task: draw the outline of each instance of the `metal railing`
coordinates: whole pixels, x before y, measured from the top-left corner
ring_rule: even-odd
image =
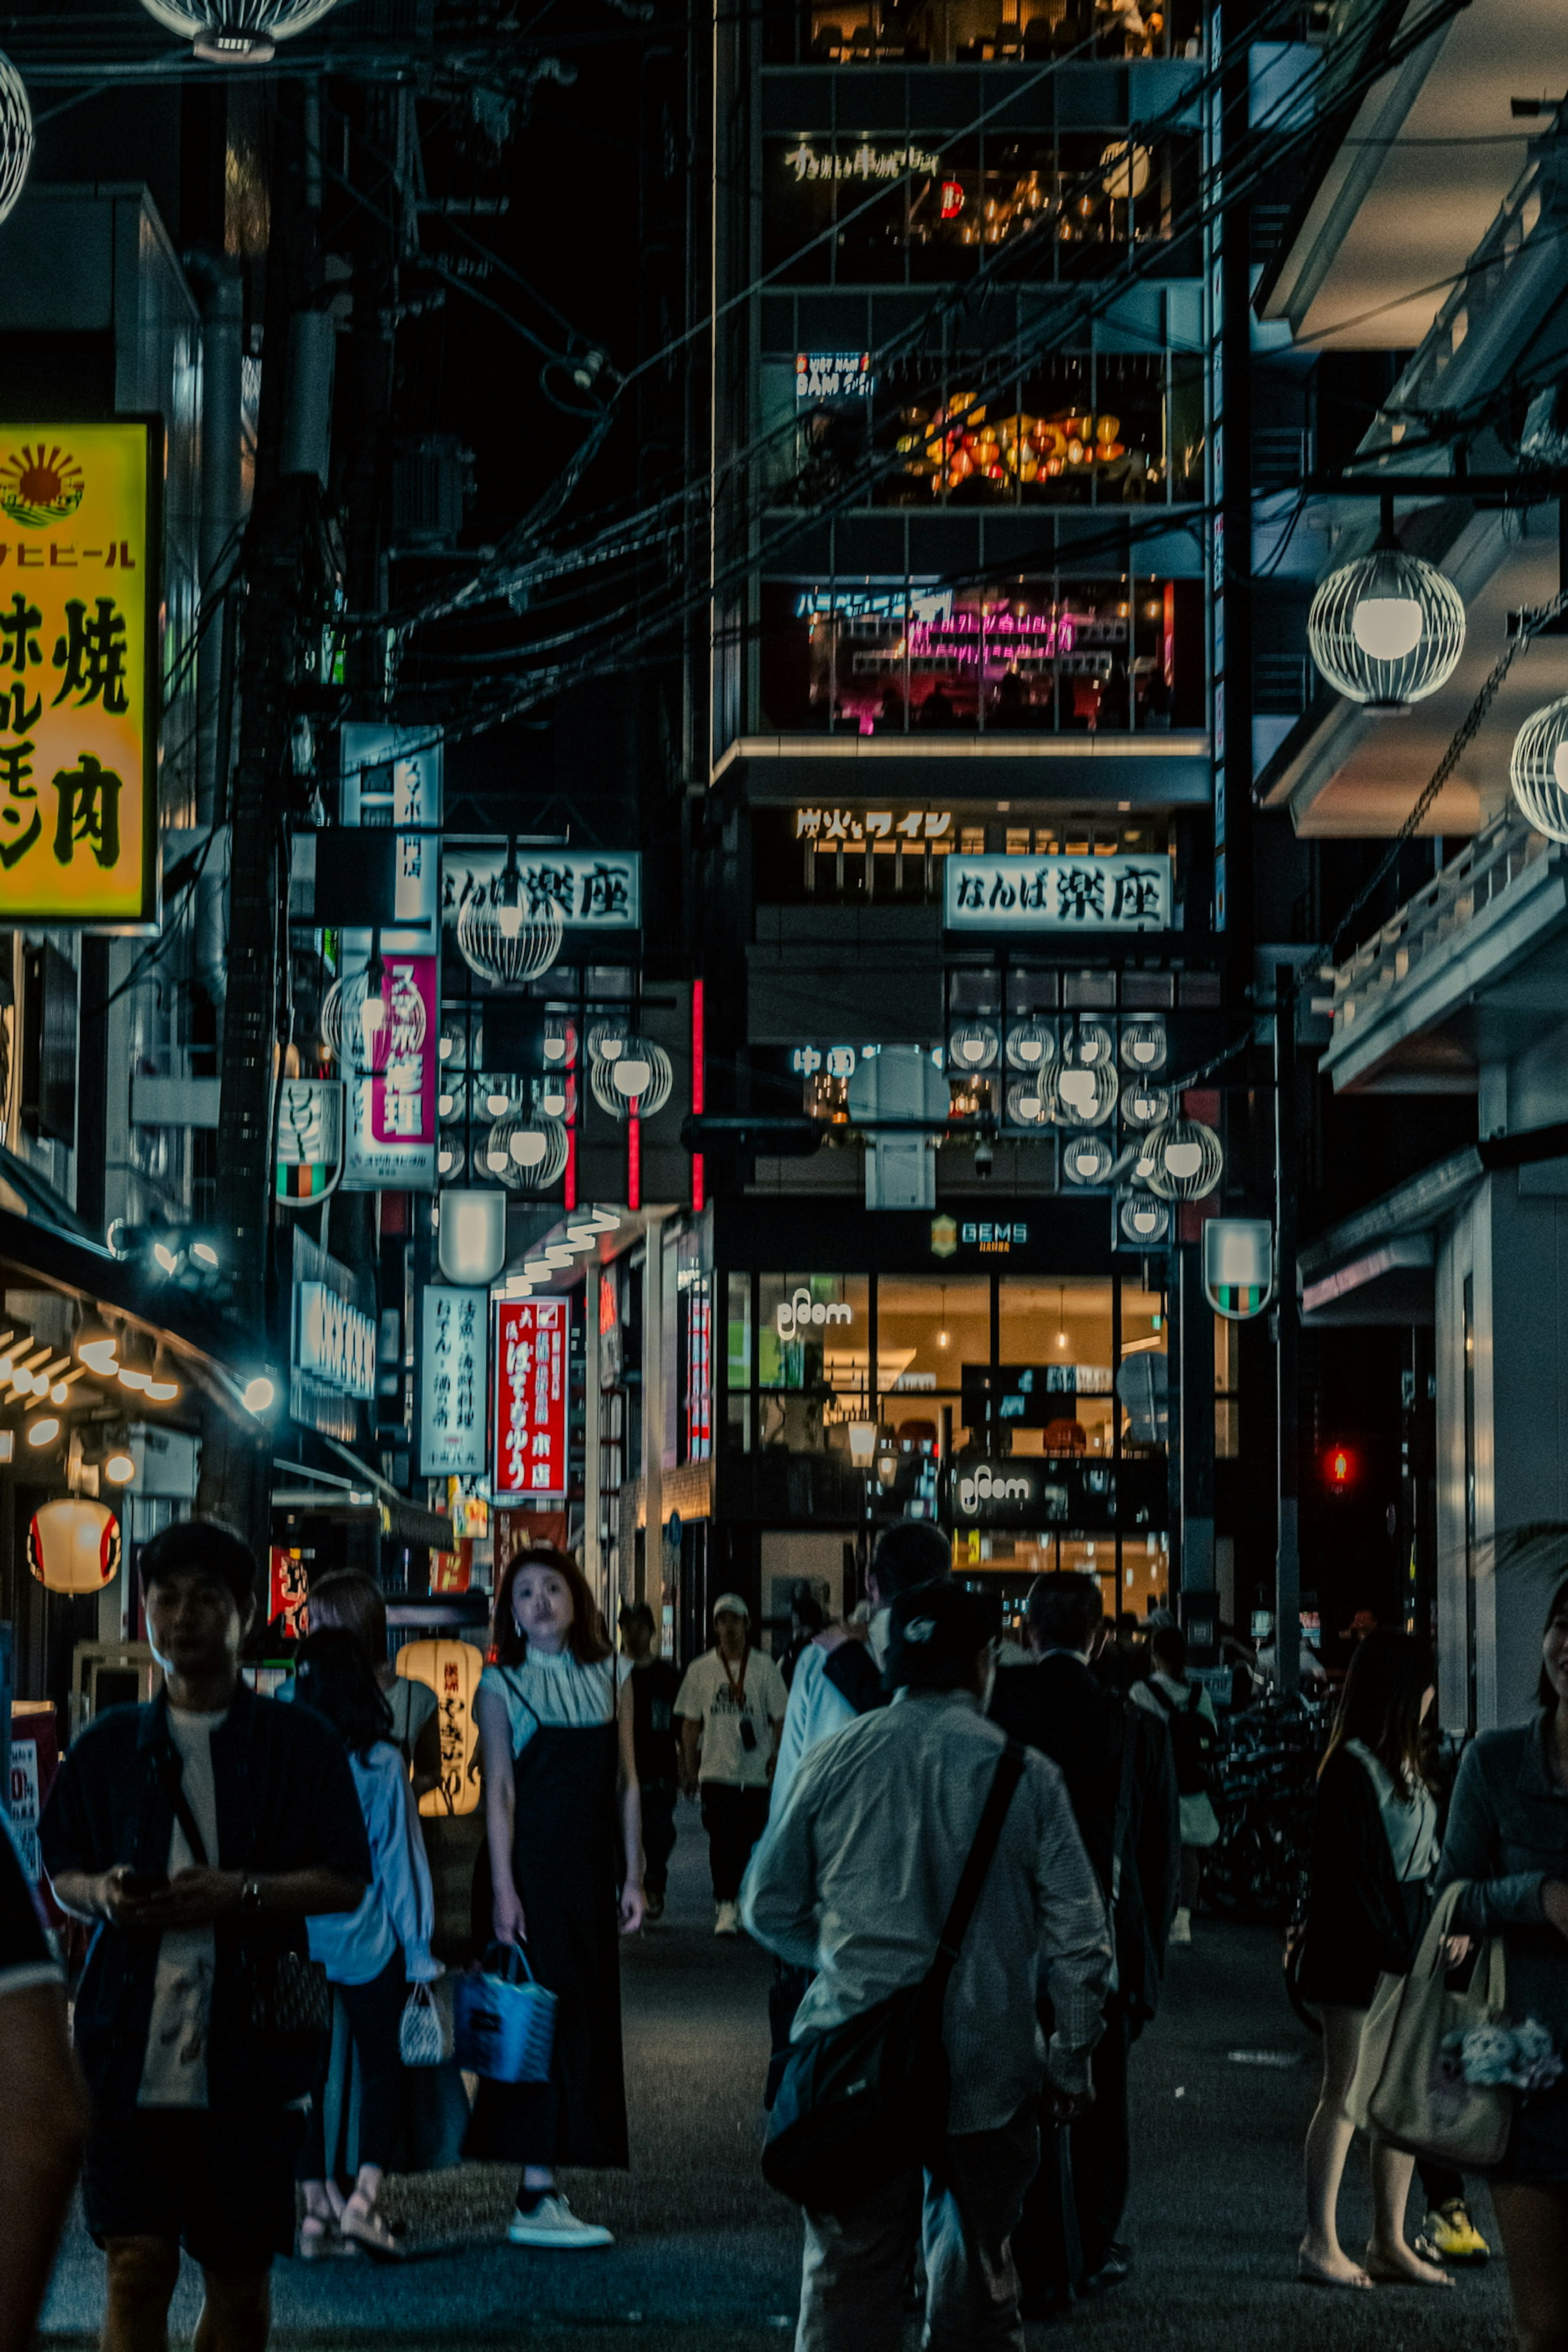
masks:
[[[1562,847],[1535,831],[1512,804],[1478,834],[1467,847],[1333,973],[1333,1007],[1336,1041],[1381,1006],[1388,992],[1543,860],[1564,856]]]

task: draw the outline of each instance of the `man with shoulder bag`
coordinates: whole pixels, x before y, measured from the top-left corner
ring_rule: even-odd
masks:
[[[994,1669],[994,1604],[949,1580],[905,1591],[891,1606],[887,1653],[892,1706],[863,1717],[805,1756],[747,1872],[741,1908],[749,1933],[788,1963],[817,1972],[795,2020],[792,2054],[773,2112],[763,2171],[805,2207],[805,2240],[797,2352],[898,2352],[903,2284],[923,2218],[930,2352],[977,2346],[1024,2347],[1009,2238],[1037,2162],[1040,2106],[1060,2120],[1089,2105],[1088,2054],[1099,2032],[1111,1962],[1108,1916],[1056,1767],[1012,1744],[984,1716]],[[1048,2050],[1036,2017],[1037,1979],[1048,1986],[1056,2021]]]
[[[95,1930],[75,2006],[74,2038],[91,2101],[82,2191],[86,2226],[108,2256],[106,2343],[120,2352],[153,2352],[163,2345],[183,2247],[203,2269],[206,2301],[196,2336],[204,2352],[260,2352],[269,2330],[269,2263],[294,2245],[294,2166],[326,2017],[325,1977],[308,1960],[307,1916],[354,1911],[372,1876],[366,1833],[347,1755],[335,1731],[311,1710],[255,1696],[239,1677],[239,1651],[253,1617],[258,1570],[249,1549],[228,1528],[196,1520],[172,1524],[144,1547],[140,1564],[149,1639],[165,1680],[151,1705],[110,1709],[85,1730],[62,1762],[39,1828],[43,1860],[58,1903]]]

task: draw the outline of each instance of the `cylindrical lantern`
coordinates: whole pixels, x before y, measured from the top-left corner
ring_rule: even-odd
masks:
[[[1203,1273],[1205,1296],[1214,1310],[1226,1320],[1248,1320],[1261,1313],[1272,1298],[1274,1282],[1273,1229],[1267,1220],[1214,1218],[1205,1222],[1203,1233]]]
[[[121,1543],[120,1523],[114,1512],[99,1501],[79,1497],[57,1499],[41,1507],[29,1522],[26,1559],[32,1574],[49,1591],[75,1595],[96,1593],[112,1580],[121,1565]]]
[[[395,1654],[395,1670],[401,1678],[424,1684],[437,1695],[441,1742],[441,1781],[419,1800],[419,1811],[427,1818],[469,1814],[479,1806],[480,1791],[472,1708],[484,1663],[482,1651],[469,1643],[452,1640],[426,1639],[404,1644]]]
[[[1205,1124],[1182,1116],[1167,1122],[1149,1137],[1147,1179],[1150,1188],[1165,1200],[1194,1202],[1213,1192],[1220,1181],[1225,1163],[1219,1137]]]
[[[438,1264],[447,1280],[460,1286],[484,1286],[493,1280],[506,1261],[506,1193],[500,1191],[456,1189],[438,1194]]]
[[[1568,844],[1568,697],[1563,697],[1536,711],[1521,727],[1516,738],[1510,763],[1510,781],[1515,799],[1531,826],[1550,839]]]
[[[1331,574],[1318,586],[1308,615],[1308,641],[1312,658],[1324,677],[1344,697],[1374,710],[1396,711],[1436,692],[1451,676],[1464,646],[1466,622],[1464,603],[1451,581],[1435,566],[1386,543]]]

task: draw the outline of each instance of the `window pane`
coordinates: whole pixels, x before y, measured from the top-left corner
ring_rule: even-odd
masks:
[[[748,1274],[731,1274],[728,1278],[728,1315],[727,1383],[731,1391],[749,1391],[752,1382],[751,1307],[751,1279]]]
[[[763,1273],[759,1279],[758,1380],[762,1392],[760,1444],[794,1452],[850,1452],[850,1425],[869,1422],[869,1284],[866,1276]]]
[[[1028,1390],[1004,1382],[999,1408],[1012,1423],[1013,1451],[1020,1454],[1079,1455],[1110,1452],[1113,1436],[1113,1391],[1111,1349],[1111,1286],[1109,1278],[1047,1280],[1005,1276],[1001,1286],[1001,1365],[1005,1368],[1028,1368],[1036,1376]]]

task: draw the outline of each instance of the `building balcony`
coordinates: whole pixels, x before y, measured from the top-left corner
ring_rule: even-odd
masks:
[[[1321,1066],[1339,1093],[1464,1094],[1479,1092],[1483,1066],[1507,1064],[1561,1021],[1568,978],[1568,849],[1542,836],[1511,807],[1491,824],[1333,974],[1333,1037]]]

